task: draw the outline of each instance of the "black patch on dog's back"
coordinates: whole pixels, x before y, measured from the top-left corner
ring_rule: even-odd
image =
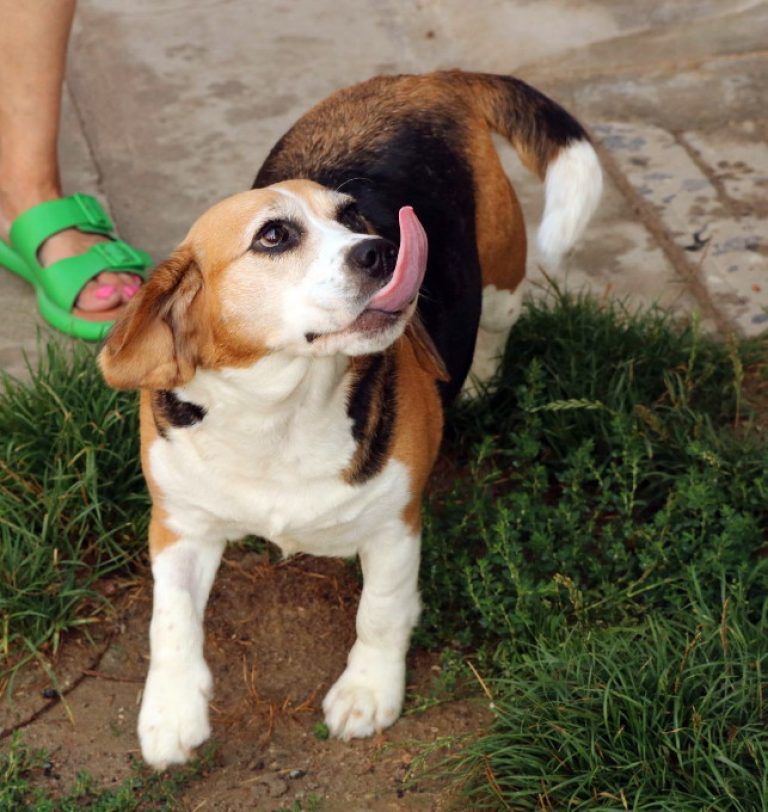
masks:
[[[502,131],[506,128],[511,132],[517,132],[525,142],[531,144],[544,157],[551,143],[562,147],[579,140],[589,140],[587,133],[578,121],[559,104],[525,82],[510,76],[491,76],[492,80],[505,88],[507,94],[498,111],[499,123],[503,122]]]
[[[311,113],[299,122],[301,138],[285,137],[274,147],[255,179],[255,188],[295,177],[303,177],[354,196],[360,212],[379,235],[399,244],[398,213],[401,207],[411,204],[428,234],[429,260],[419,302],[419,311],[422,321],[444,361],[451,381],[439,384],[444,403],[455,398],[470,368],[481,309],[481,273],[476,242],[473,172],[465,150],[467,135],[464,125],[447,111],[428,109],[390,123],[392,131],[355,151],[342,139],[326,139],[324,150],[314,148],[318,141],[312,134],[325,132],[330,125],[323,117]]]
[[[390,352],[366,357],[357,371],[348,395],[347,414],[353,420],[352,435],[358,445],[345,478],[352,484],[362,484],[380,471],[385,463],[391,446],[397,410],[396,395],[396,364],[394,354]]]
[[[191,426],[202,421],[206,414],[206,409],[195,403],[181,400],[172,390],[158,390],[152,393],[152,411],[156,427],[160,435],[165,438],[168,426],[183,428]]]

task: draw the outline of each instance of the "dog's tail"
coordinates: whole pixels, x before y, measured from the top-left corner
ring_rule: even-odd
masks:
[[[539,250],[546,265],[555,266],[580,236],[597,206],[602,192],[602,173],[598,159],[589,137],[580,123],[558,104],[525,83],[512,77],[488,74],[451,73],[451,80],[458,79],[468,89],[471,102],[490,128],[500,133],[512,143],[525,166],[545,182],[545,207],[538,233]]]

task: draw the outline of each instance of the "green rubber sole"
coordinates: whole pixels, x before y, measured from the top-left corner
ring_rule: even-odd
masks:
[[[0,265],[5,267],[15,274],[22,277],[27,282],[34,285],[34,277],[24,261],[6,242],[0,239]]]
[[[4,241],[0,240],[0,266],[4,266],[13,273],[19,276],[35,288],[39,311],[46,322],[59,331],[71,336],[87,341],[99,341],[104,339],[114,325],[114,321],[91,321],[80,318],[69,312],[65,311],[48,298],[43,288],[38,284],[34,273],[20,256]]]

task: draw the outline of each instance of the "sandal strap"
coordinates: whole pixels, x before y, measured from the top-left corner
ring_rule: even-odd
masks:
[[[76,228],[82,231],[110,236],[114,228],[113,224],[98,200],[92,196],[78,193],[70,196],[38,204],[23,212],[12,224],[9,235],[11,243],[27,262],[35,268],[39,265],[37,254],[41,245],[52,235],[69,228]]]
[[[72,308],[83,286],[99,273],[106,270],[118,272],[123,271],[130,272],[145,278],[145,272],[152,262],[151,257],[146,252],[140,251],[120,240],[95,244],[82,254],[60,260],[38,270],[37,277],[50,299],[61,308],[68,311]]]

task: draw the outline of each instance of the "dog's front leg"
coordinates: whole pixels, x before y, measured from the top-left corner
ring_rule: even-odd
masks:
[[[150,665],[139,716],[138,729],[143,757],[152,767],[161,770],[171,764],[186,762],[193,749],[209,737],[208,702],[212,685],[211,675],[203,655],[203,618],[210,589],[221,558],[224,544],[180,539],[159,551],[153,559],[154,593],[153,613],[150,629]]]
[[[419,616],[418,574],[420,551],[420,536],[399,524],[368,540],[360,552],[364,583],[356,620],[357,639],[350,652],[346,669],[325,697],[323,704],[326,722],[331,733],[345,740],[370,735],[391,725],[400,715],[405,689],[405,658],[412,629]]]

